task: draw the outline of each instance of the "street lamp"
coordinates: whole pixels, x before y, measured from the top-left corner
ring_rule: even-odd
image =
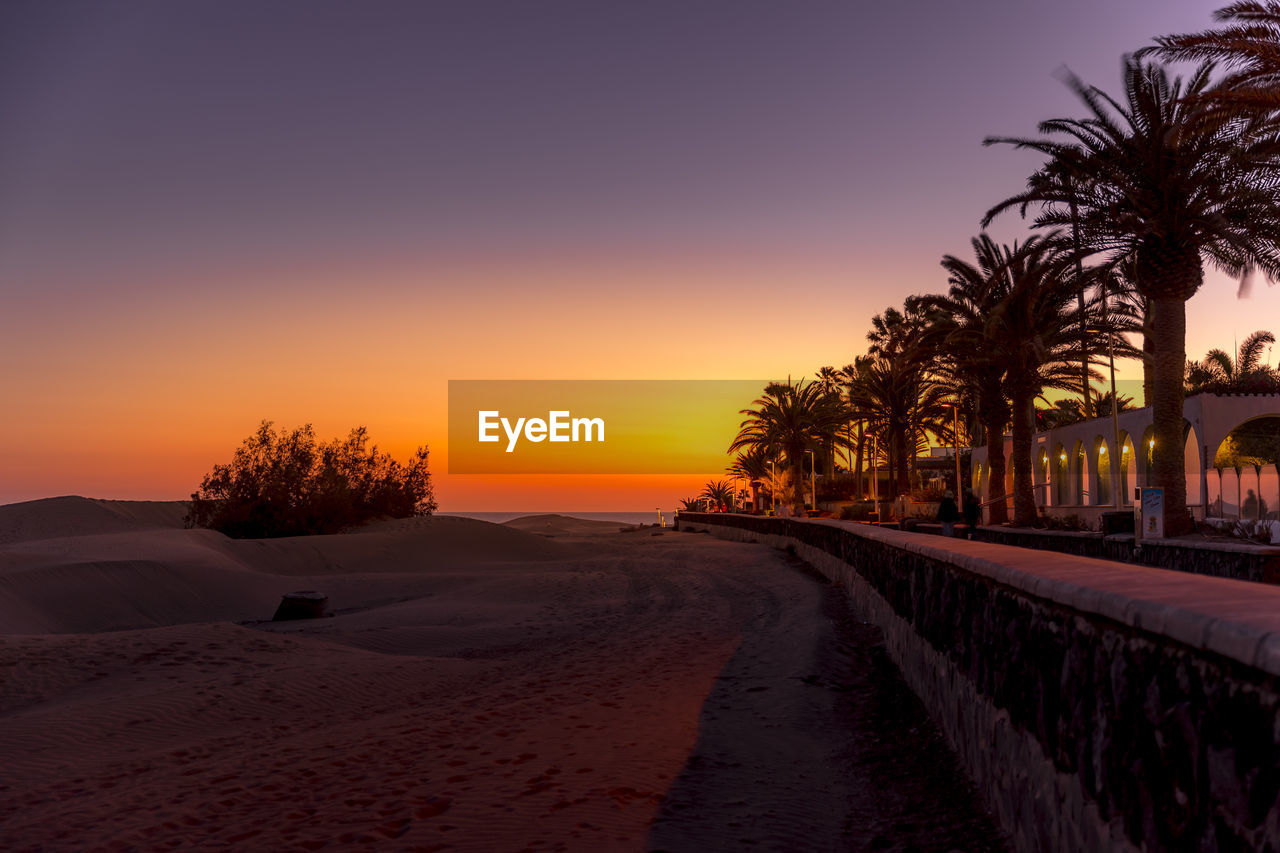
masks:
[[[1111,415],[1112,419],[1114,447],[1120,447],[1118,420],[1118,397],[1115,376],[1113,334],[1108,334],[1107,339],[1108,353],[1110,372],[1111,400]],[[1120,493],[1120,453],[1113,453],[1110,457],[1110,464],[1113,500],[1118,510],[1122,504],[1122,497]],[[1102,301],[1101,305],[1103,317],[1109,332],[1111,331],[1111,323],[1108,311],[1107,294],[1107,281],[1103,280],[1101,288],[1102,292]]]
[[[1107,347],[1109,363],[1111,398],[1111,415],[1113,430],[1113,447],[1120,447],[1118,420],[1118,397],[1116,385],[1114,359],[1114,336],[1110,334],[1111,328],[1107,299],[1107,281],[1101,283],[1101,309],[1103,320],[1108,331],[1107,338]],[[1113,500],[1117,509],[1121,506],[1122,500],[1120,493],[1120,454],[1109,454],[1109,469]]]
[[[810,456],[811,466],[811,508],[816,512],[816,456],[812,450],[807,450],[804,452]]]
[[[769,515],[774,512],[773,505],[778,501],[774,490],[777,484],[775,461],[771,460],[767,463],[770,468],[770,481],[769,485],[770,499]]]
[[[958,405],[953,403],[953,442],[955,450],[956,490],[956,496],[959,497],[961,493],[961,468],[959,452],[958,409]]]
[[[873,433],[873,461],[874,465],[873,482],[873,501],[877,508],[877,512],[879,511],[878,504],[878,479],[879,471],[878,448],[878,436]]]

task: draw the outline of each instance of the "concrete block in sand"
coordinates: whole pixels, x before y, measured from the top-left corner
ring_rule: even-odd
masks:
[[[304,590],[285,594],[273,616],[271,621],[281,621],[299,619],[317,618],[325,616],[328,599],[323,593],[310,590]]]

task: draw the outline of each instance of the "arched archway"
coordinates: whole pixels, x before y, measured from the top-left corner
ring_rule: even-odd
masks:
[[[1202,455],[1195,430],[1191,429],[1190,424],[1186,424],[1184,436],[1184,467],[1186,487],[1186,503],[1188,507],[1201,505],[1203,501],[1201,481]]]
[[[1086,505],[1090,503],[1090,493],[1089,460],[1083,440],[1076,440],[1071,461],[1071,468],[1073,485],[1071,502],[1077,505]]]
[[[1214,451],[1212,463],[1217,472],[1219,482],[1209,487],[1212,498],[1211,511],[1228,518],[1254,519],[1275,518],[1280,507],[1280,470],[1276,467],[1280,457],[1280,415],[1262,415],[1247,419],[1236,425]]]
[[[1044,505],[1051,505],[1053,501],[1050,494],[1050,465],[1048,452],[1044,447],[1040,447],[1036,456],[1036,463],[1033,469],[1033,483],[1035,487],[1036,503]]]
[[[1053,449],[1052,458],[1053,471],[1051,477],[1053,500],[1055,506],[1068,505],[1070,501],[1069,459],[1065,448],[1061,443],[1057,443]]]
[[[1091,505],[1106,505],[1112,503],[1112,478],[1110,454],[1110,449],[1106,441],[1102,436],[1097,435],[1092,442],[1094,453],[1092,467],[1089,473],[1091,481],[1094,485],[1090,501]]]
[[[1121,430],[1120,435],[1121,446],[1120,481],[1120,503],[1125,506],[1132,505],[1135,486],[1137,482],[1137,456],[1132,438],[1127,432]]]

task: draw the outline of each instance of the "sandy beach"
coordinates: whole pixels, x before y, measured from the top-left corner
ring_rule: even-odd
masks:
[[[61,498],[0,507],[0,812],[6,850],[167,849],[311,850],[367,846],[395,850],[688,850],[1001,849],[1001,839],[918,704],[885,658],[876,630],[849,618],[839,593],[782,552],[695,535],[541,515],[498,525],[450,516],[387,522],[337,536],[251,541],[181,527],[181,505]],[[282,594],[304,588],[327,594],[331,619],[268,622]]]

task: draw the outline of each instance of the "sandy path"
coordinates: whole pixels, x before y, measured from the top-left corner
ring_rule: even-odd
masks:
[[[447,582],[416,598],[305,623],[198,623],[110,633],[0,637],[0,820],[6,850],[159,849],[311,850],[366,845],[395,850],[611,850],[984,849],[994,836],[911,698],[875,649],[875,632],[845,620],[833,591],[774,551],[692,535],[639,532],[557,539],[576,556],[527,564],[494,564],[475,569],[480,585],[461,582],[453,565]]]

